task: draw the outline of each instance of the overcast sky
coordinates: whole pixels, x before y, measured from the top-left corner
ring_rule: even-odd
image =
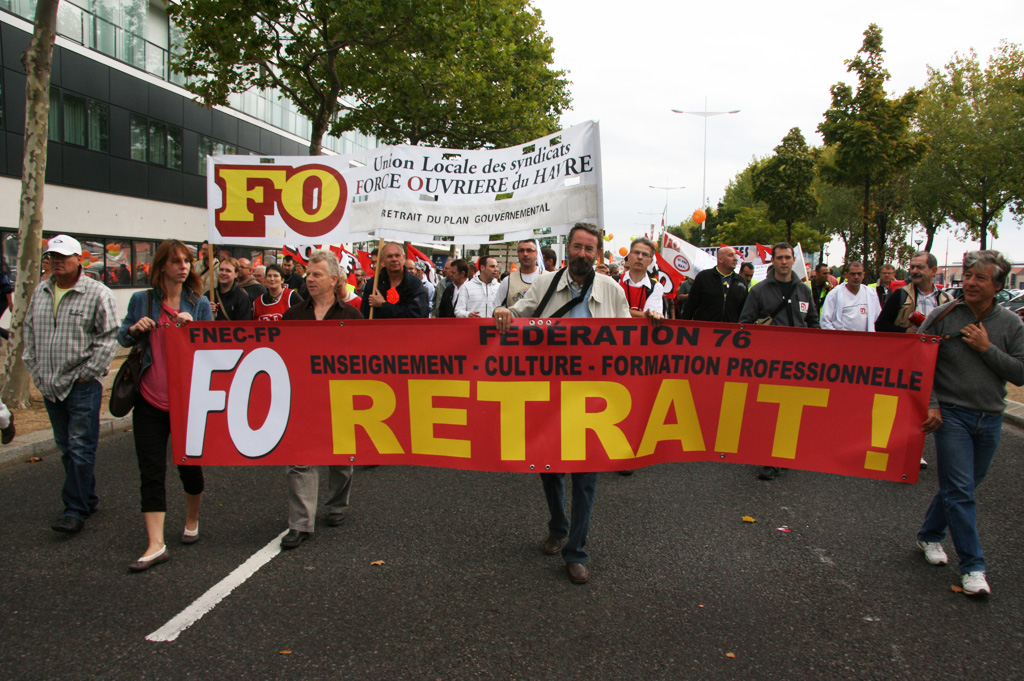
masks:
[[[1024,3],[1019,0],[981,0],[971,3],[945,1],[863,0],[858,3],[782,0],[773,2],[735,1],[670,3],[662,1],[534,0],[555,43],[555,66],[569,71],[574,108],[562,117],[566,126],[587,120],[600,120],[603,158],[605,229],[615,235],[614,251],[661,217],[641,214],[662,211],[668,194],[668,223],[677,224],[701,205],[704,118],[672,113],[671,109],[703,111],[706,95],[708,111],[740,109],[740,113],[707,119],[707,195],[714,207],[729,181],[754,158],[770,154],[790,128],[799,127],[810,144],[822,143],[817,127],[830,103],[830,87],[840,80],[856,86],[843,61],[855,57],[868,24],[876,23],[882,28],[890,96],[925,83],[928,66],[941,67],[957,52],[965,53],[973,47],[984,62],[1001,40],[1024,43]],[[1017,262],[1024,262],[1024,233],[1015,221],[1005,217],[996,246]],[[943,231],[932,250],[943,264],[948,239],[949,263],[959,261],[965,247]],[[831,247],[829,262],[841,262],[841,247]],[[650,189],[649,185],[687,187],[669,192]]]

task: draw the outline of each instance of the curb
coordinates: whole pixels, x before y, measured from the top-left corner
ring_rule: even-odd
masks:
[[[43,458],[59,452],[50,429],[43,429],[23,436],[17,436],[14,442],[7,446],[0,448],[0,471],[21,463],[26,463],[29,458],[36,457]],[[101,417],[99,436],[100,441],[107,437],[131,430],[132,419],[130,415],[119,418],[112,417],[108,414]]]
[[[1024,428],[1024,404],[1019,403],[1011,400],[1006,400],[1006,409],[1004,413],[1004,423],[1008,422],[1020,428]]]

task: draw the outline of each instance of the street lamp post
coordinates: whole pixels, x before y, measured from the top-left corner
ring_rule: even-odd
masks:
[[[714,116],[739,113],[740,110],[718,111],[707,111],[707,97],[705,97],[705,106],[704,111],[688,111],[672,109],[674,113],[695,115],[704,118],[704,148],[702,189],[701,208],[705,209],[705,214],[707,209],[706,180],[707,132],[707,118]]]
[[[668,195],[669,191],[676,190],[685,189],[685,186],[677,186],[669,187],[649,185],[649,188],[660,190],[664,190],[666,192],[665,207],[663,213],[663,233],[667,231],[668,220],[667,216],[668,200]]]

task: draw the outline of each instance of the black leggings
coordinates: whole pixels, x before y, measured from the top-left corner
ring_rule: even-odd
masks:
[[[170,426],[169,413],[153,406],[138,393],[133,412],[133,423],[134,439],[140,474],[141,509],[143,513],[150,512],[166,512],[166,496],[165,483],[167,463],[167,446],[170,436]],[[204,489],[204,480],[202,466],[176,466],[186,494],[194,495],[202,493]]]

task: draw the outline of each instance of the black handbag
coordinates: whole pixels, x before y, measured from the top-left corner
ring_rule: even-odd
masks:
[[[148,332],[131,350],[128,356],[119,369],[113,381],[109,403],[109,413],[115,417],[122,417],[127,415],[132,409],[135,403],[142,371],[142,361],[145,349],[148,344]],[[152,294],[151,289],[147,294],[147,314],[151,312]]]

